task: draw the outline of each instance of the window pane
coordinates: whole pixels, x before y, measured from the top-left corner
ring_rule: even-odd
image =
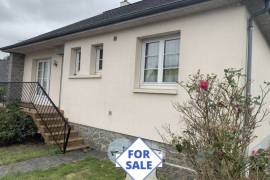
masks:
[[[81,50],[80,49],[76,49],[75,51],[76,55],[75,63],[76,69],[75,67],[76,72],[75,73],[80,71],[80,65],[81,61],[80,63],[81,59]]]
[[[164,64],[164,68],[178,68],[179,64],[179,55],[176,55],[173,54],[169,55],[165,55],[164,59],[165,57]]]
[[[38,85],[36,91],[37,91],[37,95],[42,95],[42,91],[40,87]],[[39,81],[39,83],[40,83],[40,82]]]
[[[100,49],[100,53],[99,58],[102,59],[103,59],[103,49]]]
[[[39,66],[38,75],[38,79],[41,79],[43,74],[42,70],[41,69],[40,70],[41,66]]]
[[[155,42],[151,43],[147,43],[146,45],[146,49],[145,56],[158,56],[159,52],[159,42]]]
[[[158,70],[157,69],[155,70],[145,70],[144,73],[144,82],[157,82],[157,78]]]
[[[178,76],[179,58],[179,47],[180,47],[179,43],[180,43],[179,39],[175,39],[173,40],[169,40],[165,41],[164,63],[163,78],[163,82],[172,82],[174,83],[178,81]]]
[[[101,59],[99,62],[99,70],[102,70],[103,65],[103,61]]]
[[[41,86],[43,84],[43,80],[41,79],[36,80],[40,83]]]
[[[180,48],[179,43],[179,39],[174,39],[176,40],[169,40],[165,41],[165,54],[178,54],[179,52],[179,46]]]
[[[39,61],[38,66],[39,71],[43,70],[42,69],[42,66],[43,64],[44,63],[40,62]]]
[[[49,78],[49,62],[44,62],[44,77],[42,78],[47,79]]]
[[[47,93],[48,91],[48,82],[46,81],[49,81],[44,79],[43,82],[42,86]]]
[[[100,46],[96,47],[96,71],[101,71],[103,67],[103,46]]]
[[[145,62],[145,69],[153,69],[158,68],[158,56],[154,56],[156,57],[146,57]]]
[[[163,82],[172,82],[174,83],[178,81],[178,69],[165,69],[163,75]]]

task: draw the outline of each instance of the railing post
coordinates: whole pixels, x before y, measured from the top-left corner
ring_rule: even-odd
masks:
[[[67,147],[70,134],[71,128],[67,125],[69,124],[65,125],[65,132],[66,130],[66,126],[68,126],[68,132],[66,137],[64,141],[63,152],[63,153],[67,153],[66,152]]]

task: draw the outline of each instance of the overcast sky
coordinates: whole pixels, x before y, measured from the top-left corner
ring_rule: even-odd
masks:
[[[6,46],[32,37],[55,29],[72,23],[101,13],[106,10],[121,6],[120,5],[120,0],[0,0],[0,47]],[[0,52],[0,58],[3,58],[7,54]],[[136,2],[140,0],[129,0],[129,2]]]

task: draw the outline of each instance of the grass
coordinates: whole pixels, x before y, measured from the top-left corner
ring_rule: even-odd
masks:
[[[78,162],[66,164],[55,168],[51,168],[47,170],[43,171],[35,171],[26,173],[10,174],[9,174],[4,177],[0,179],[3,180],[19,180],[23,179],[32,180],[68,180],[85,180],[89,179],[94,180],[124,180],[125,178],[125,173],[119,168],[114,167],[114,166],[110,161],[106,160],[99,160],[92,157],[88,157],[88,158]]]
[[[57,153],[57,150],[53,147],[40,144],[27,144],[25,145],[14,145],[6,147],[1,147],[0,150],[0,166],[5,165],[6,165],[22,161],[39,157],[52,155]]]

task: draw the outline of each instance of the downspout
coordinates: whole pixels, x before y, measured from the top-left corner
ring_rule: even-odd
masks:
[[[251,95],[251,88],[252,70],[252,64],[253,46],[253,38],[254,20],[255,18],[269,12],[270,8],[270,0],[265,0],[265,8],[253,13],[248,20],[248,37],[247,60],[247,69],[246,73],[247,77],[246,82],[247,82],[246,93],[246,97],[250,97]]]
[[[64,54],[59,55],[61,56],[61,70],[60,79],[60,83],[59,98],[59,109],[61,109],[61,105],[62,93],[62,86],[63,72],[63,66],[64,58]]]
[[[247,100],[250,96],[251,98],[251,89],[252,71],[252,64],[253,46],[253,38],[254,22],[255,18],[268,12],[270,12],[269,10],[270,8],[270,0],[265,0],[265,8],[257,11],[252,14],[251,15],[248,20],[248,26],[247,33],[248,37],[247,54],[246,77],[246,94]],[[244,119],[244,123],[245,125],[249,117],[249,112],[246,112],[245,115]],[[246,151],[247,156],[248,155],[248,151]],[[248,102],[247,105],[248,107]]]

